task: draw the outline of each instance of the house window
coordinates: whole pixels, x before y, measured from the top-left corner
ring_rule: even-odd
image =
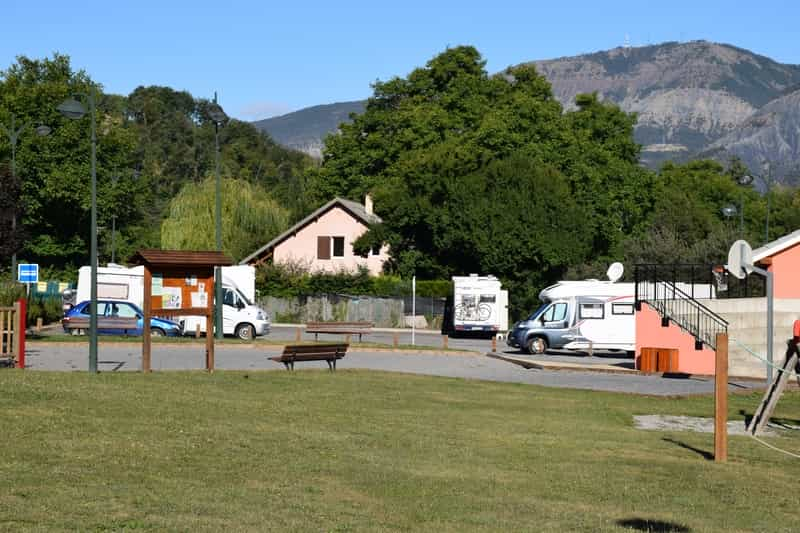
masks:
[[[627,303],[612,303],[612,315],[634,315],[634,305]]]
[[[373,256],[375,256],[379,255],[381,250],[381,245],[379,244],[377,244],[373,246],[371,251]]]
[[[604,305],[601,303],[586,303],[580,305],[579,311],[579,315],[581,319],[604,319]]]
[[[345,240],[344,237],[332,237],[333,243],[333,257],[344,257],[344,244]]]

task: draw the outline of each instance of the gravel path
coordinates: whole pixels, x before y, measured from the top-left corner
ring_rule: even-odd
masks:
[[[653,375],[624,375],[577,371],[528,370],[516,365],[479,354],[473,355],[456,354],[451,355],[380,351],[351,351],[338,364],[339,369],[364,369],[529,384],[558,387],[658,395],[679,395],[713,393],[713,379],[694,377],[674,379]],[[29,343],[27,353],[28,369],[62,371],[87,370],[89,346],[83,343]],[[266,356],[279,353],[281,346],[260,347],[225,345],[217,345],[215,357],[217,368],[235,370],[266,370],[285,371],[282,364],[268,360]],[[153,371],[203,369],[204,353],[203,346],[153,343],[152,365]],[[110,343],[99,345],[99,371],[138,371],[141,366],[141,345],[134,343]],[[730,391],[741,391],[760,384],[760,382],[731,382]],[[328,368],[323,361],[297,364],[297,371],[307,368]]]

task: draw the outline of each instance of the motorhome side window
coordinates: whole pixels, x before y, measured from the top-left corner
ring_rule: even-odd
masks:
[[[581,303],[579,309],[579,319],[604,319],[604,305],[601,303]]]
[[[482,294],[480,297],[480,303],[495,303],[496,299],[495,295],[490,295]]]
[[[562,321],[566,319],[567,305],[566,303],[560,302],[552,305],[548,308],[542,316],[543,321],[546,322]]]
[[[629,303],[612,303],[612,315],[634,315],[634,305]]]

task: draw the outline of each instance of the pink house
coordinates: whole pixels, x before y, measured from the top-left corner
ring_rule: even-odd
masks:
[[[800,299],[800,229],[787,235],[754,250],[752,258],[754,263],[772,272],[774,281],[773,291],[775,299]]]
[[[388,258],[388,245],[371,250],[367,257],[355,255],[352,248],[353,242],[365,232],[371,224],[381,223],[381,219],[373,211],[372,199],[368,194],[363,205],[353,201],[340,198],[335,198],[310,214],[292,227],[242,260],[241,264],[258,264],[271,260],[276,264],[287,263],[302,265],[311,272],[323,272],[354,271],[361,266],[366,267],[372,275],[380,275],[384,263]]]

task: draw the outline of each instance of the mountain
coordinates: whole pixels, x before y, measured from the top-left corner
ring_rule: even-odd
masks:
[[[555,95],[566,108],[572,107],[576,94],[596,91],[605,99],[615,102],[625,111],[638,113],[639,117],[635,133],[636,141],[643,145],[642,161],[652,167],[667,158],[684,159],[701,150],[710,143],[732,132],[760,107],[779,96],[790,87],[800,82],[800,66],[780,64],[770,59],[733,46],[703,41],[685,43],[672,42],[642,47],[625,47],[579,56],[532,62],[551,83]]]
[[[321,157],[324,136],[336,131],[341,123],[349,121],[350,114],[363,112],[366,101],[353,101],[314,106],[277,117],[257,121],[252,123],[260,130],[265,131],[277,142],[287,147],[305,152],[315,157]]]
[[[701,155],[722,160],[726,160],[735,155],[741,159],[752,171],[759,175],[771,172],[772,176],[780,180],[797,182],[800,175],[800,88],[790,92],[766,104],[749,117],[733,131],[711,144]],[[770,162],[769,170],[764,168],[764,162]],[[763,189],[765,183],[756,184]]]
[[[739,135],[739,127],[748,129],[748,118],[755,117],[760,109],[786,96],[792,88],[800,87],[800,65],[787,65],[734,46],[704,41],[693,41],[684,43],[671,42],[641,47],[621,47],[589,54],[530,62],[551,82],[554,94],[567,109],[573,107],[576,94],[596,91],[604,99],[615,102],[625,111],[639,113],[634,137],[643,147],[642,162],[654,168],[667,159],[683,160],[706,151],[721,139]],[[319,156],[324,135],[333,131],[353,112],[361,112],[365,106],[363,100],[314,107],[254,123],[257,127],[267,132],[280,143]],[[789,149],[763,149],[770,156],[795,153]],[[786,130],[781,138],[786,141],[791,135]],[[775,110],[785,109],[776,103]]]

